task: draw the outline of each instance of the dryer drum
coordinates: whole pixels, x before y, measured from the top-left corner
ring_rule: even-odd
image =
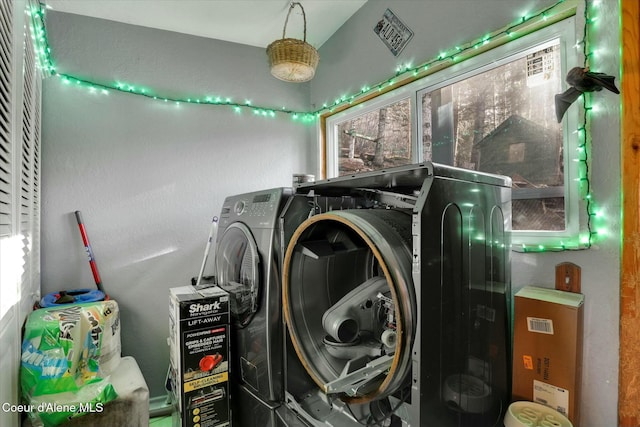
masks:
[[[416,298],[412,278],[412,261],[411,210],[355,209],[328,212],[310,217],[299,226],[292,236],[285,255],[283,270],[283,311],[293,346],[306,371],[323,392],[337,395],[347,403],[364,403],[389,396],[406,384],[411,365],[411,349],[415,331],[416,311]]]

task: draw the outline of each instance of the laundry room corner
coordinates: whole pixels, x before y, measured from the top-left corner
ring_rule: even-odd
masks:
[[[236,112],[230,108],[170,102],[114,91],[104,94],[67,83],[64,79],[50,78],[43,81],[43,137],[42,206],[47,213],[42,222],[42,294],[92,282],[72,211],[82,210],[87,227],[91,230],[93,249],[99,264],[105,289],[120,304],[123,326],[123,352],[146,362],[140,365],[154,397],[165,395],[165,375],[168,364],[168,288],[188,283],[198,272],[211,218],[219,213],[224,197],[231,193],[267,186],[290,185],[292,173],[312,173],[316,167],[310,149],[311,124],[255,115],[250,111]],[[179,92],[210,93],[214,96],[251,96],[254,104],[276,102],[301,110],[306,106],[308,89],[305,85],[288,86],[269,76],[268,72],[252,72],[264,66],[265,57],[262,49],[54,11],[47,18],[50,45],[61,71],[106,80],[117,79],[132,85],[143,83],[168,94]]]
[[[354,427],[639,427],[640,412],[637,351],[640,347],[640,265],[638,136],[640,132],[640,5],[634,0],[297,0],[156,0],[136,1],[0,0],[0,344],[0,425],[10,427]]]

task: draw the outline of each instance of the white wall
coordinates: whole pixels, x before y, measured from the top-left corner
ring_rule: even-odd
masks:
[[[422,1],[400,0],[392,1],[370,0],[320,49],[321,61],[315,78],[311,84],[311,103],[318,106],[326,102],[330,104],[342,95],[355,93],[362,87],[383,81],[392,76],[399,65],[410,62],[415,66],[437,56],[440,50],[477,39],[488,32],[515,22],[528,11],[539,10],[556,2],[552,0],[511,2],[500,0],[428,0]],[[608,219],[608,235],[599,239],[593,249],[574,252],[531,254],[514,253],[512,267],[513,292],[529,284],[553,287],[555,265],[566,260],[582,266],[582,289],[585,296],[585,333],[582,398],[582,427],[617,426],[619,293],[620,263],[620,165],[619,96],[602,92],[596,98],[602,111],[594,116],[591,128],[593,141],[591,164],[593,197]],[[618,6],[607,2],[607,7],[598,11],[597,44],[609,50],[599,52],[597,70],[618,76],[619,71],[619,37]],[[373,31],[375,25],[388,7],[416,33],[399,57],[394,57]],[[578,5],[576,30],[577,40],[582,39],[583,23],[583,5]]]
[[[123,354],[135,356],[154,397],[164,393],[164,378],[168,364],[168,288],[187,284],[199,270],[212,216],[218,215],[226,195],[279,186],[290,186],[292,173],[313,173],[316,167],[310,144],[313,127],[284,116],[275,118],[257,117],[249,110],[239,114],[226,107],[166,103],[136,95],[114,92],[104,95],[51,78],[44,81],[43,121],[42,228],[42,294],[94,285],[73,213],[81,209],[106,291],[119,303],[121,309]],[[111,84],[114,78],[132,84],[145,83],[149,89],[161,89],[172,96],[219,95],[243,102],[248,98],[253,104],[306,110],[308,103],[308,85],[285,84],[270,76],[265,51],[255,48],[51,11],[46,21],[57,71]]]

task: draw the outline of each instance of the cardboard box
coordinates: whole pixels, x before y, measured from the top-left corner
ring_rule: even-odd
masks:
[[[174,425],[185,427],[222,427],[230,425],[229,391],[229,336],[229,294],[219,287],[213,287],[196,290],[192,285],[170,289],[170,354],[172,386],[178,417],[174,418]]]
[[[521,400],[533,401],[550,407],[567,416],[575,426],[579,425],[583,332],[583,295],[550,289],[527,286],[515,294],[513,381],[512,393],[514,401]]]

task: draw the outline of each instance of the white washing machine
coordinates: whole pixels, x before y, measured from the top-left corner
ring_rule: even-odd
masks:
[[[277,425],[276,410],[283,400],[283,327],[281,309],[281,256],[277,228],[280,211],[291,194],[291,188],[275,188],[227,197],[221,211],[216,242],[215,265],[217,283],[231,294],[230,309],[232,315],[231,358],[232,362],[230,383],[232,388],[233,426],[246,427],[268,427]]]
[[[510,338],[509,333],[511,186],[509,178],[427,163],[299,185],[282,213],[282,241],[287,245],[283,263],[283,309],[287,332],[285,404],[310,426],[354,427],[364,425],[403,427],[498,427],[510,400]]]

